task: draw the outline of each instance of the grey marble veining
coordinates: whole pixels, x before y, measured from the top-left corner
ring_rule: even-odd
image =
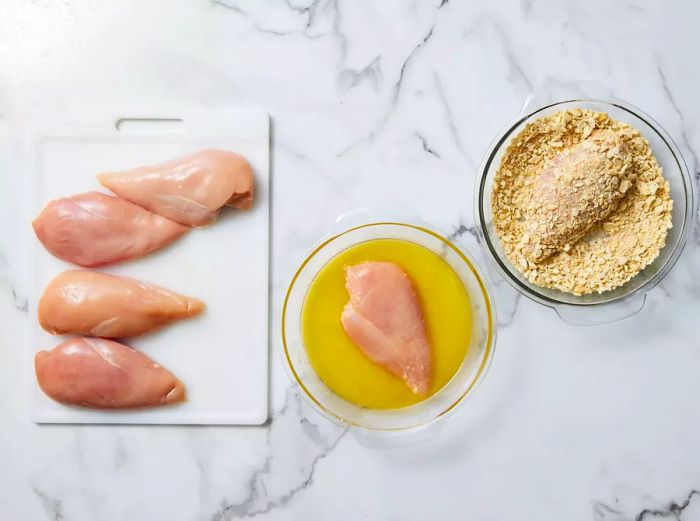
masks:
[[[0,518],[56,521],[109,520],[359,519],[600,520],[605,521],[700,520],[700,423],[695,412],[700,391],[700,348],[696,324],[700,311],[700,233],[698,227],[672,274],[648,295],[644,311],[628,320],[594,328],[567,327],[552,311],[521,297],[496,275],[490,277],[498,308],[498,344],[490,373],[476,396],[447,421],[440,436],[416,446],[381,450],[366,449],[351,432],[316,415],[291,385],[276,350],[281,298],[290,273],[307,248],[328,231],[337,214],[356,207],[397,203],[410,206],[467,248],[484,267],[474,226],[473,191],[479,165],[492,139],[516,116],[529,92],[557,82],[592,80],[653,116],[676,140],[693,172],[700,172],[700,120],[697,16],[696,2],[507,0],[502,2],[299,0],[195,0],[30,2],[11,0],[0,11],[0,315],[3,333],[0,386]],[[23,117],[19,107],[57,104],[80,107],[103,103],[239,104],[264,106],[273,116],[272,339],[270,422],[259,428],[104,426],[35,426],[27,420],[23,344],[23,327],[35,317],[27,305],[26,243],[31,239],[23,204],[27,186],[14,168],[22,151],[16,123]]]

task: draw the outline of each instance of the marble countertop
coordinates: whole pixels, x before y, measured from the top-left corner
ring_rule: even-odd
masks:
[[[448,420],[440,436],[417,446],[384,450],[369,449],[310,409],[290,384],[277,352],[280,295],[295,262],[342,211],[364,205],[398,203],[414,206],[428,221],[455,235],[479,257],[473,226],[472,193],[479,162],[494,136],[516,115],[527,93],[556,81],[593,80],[652,115],[675,138],[693,172],[699,172],[700,136],[698,4],[694,2],[537,0],[477,1],[210,0],[36,1],[8,0],[0,12],[0,166],[16,152],[17,140],[9,115],[26,105],[188,103],[258,105],[273,114],[273,164],[271,421],[264,427],[36,426],[28,420],[21,339],[30,317],[18,245],[26,231],[17,225],[22,201],[13,195],[13,173],[4,165],[0,171],[0,422],[0,519],[85,521],[108,520],[360,519],[595,520],[700,520],[700,418],[696,418],[700,396],[700,235],[694,234],[679,263],[633,318],[601,327],[568,327],[549,309],[522,298],[498,278],[493,278],[501,327],[491,371],[476,396]]]

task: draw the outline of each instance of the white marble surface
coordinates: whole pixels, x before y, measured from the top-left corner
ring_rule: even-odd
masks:
[[[527,92],[553,81],[590,79],[607,84],[615,94],[652,114],[677,139],[693,172],[699,171],[700,135],[698,6],[694,1],[512,1],[170,0],[96,2],[92,0],[6,0],[0,8],[0,259],[0,518],[10,520],[117,520],[350,519],[607,520],[700,519],[700,339],[700,237],[696,233],[677,266],[637,317],[607,326],[584,328],[567,327],[548,309],[520,298],[496,278],[501,330],[492,369],[478,395],[448,421],[441,436],[416,447],[372,451],[307,407],[289,383],[276,350],[280,293],[296,260],[342,210],[375,203],[408,203],[446,231],[459,231],[466,246],[478,251],[473,235],[472,191],[478,162],[493,137],[515,114]],[[18,149],[14,118],[22,105],[117,103],[235,103],[265,106],[274,117],[273,311],[272,420],[263,428],[206,428],[36,426],[28,421],[21,335],[30,315],[27,310],[21,245],[30,231],[21,225],[22,202],[11,166]]]

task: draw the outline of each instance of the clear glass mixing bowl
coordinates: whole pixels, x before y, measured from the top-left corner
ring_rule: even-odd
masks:
[[[639,312],[643,307],[647,293],[667,275],[681,254],[691,227],[694,204],[693,187],[688,168],[677,146],[663,128],[647,114],[628,103],[614,99],[594,99],[586,96],[589,92],[578,84],[530,97],[517,117],[497,138],[488,151],[481,166],[475,193],[475,209],[482,247],[500,274],[518,291],[529,298],[554,309],[565,322],[578,325],[589,325],[616,321]],[[588,109],[609,114],[612,118],[629,124],[638,130],[649,142],[655,156],[663,170],[664,177],[669,181],[673,202],[672,227],[668,233],[666,244],[655,261],[627,283],[609,292],[578,296],[532,284],[509,262],[495,231],[491,206],[491,195],[495,176],[503,155],[512,140],[531,121],[559,111],[575,108]]]
[[[474,391],[485,376],[494,352],[496,330],[495,309],[487,282],[471,258],[454,243],[416,219],[396,219],[385,211],[363,210],[347,214],[338,220],[335,233],[315,244],[293,275],[284,299],[282,314],[282,343],[283,356],[293,381],[299,386],[303,395],[314,408],[329,419],[358,431],[395,433],[420,430],[446,417]],[[470,296],[473,318],[473,332],[464,361],[452,379],[439,391],[420,403],[399,409],[383,410],[362,408],[341,398],[325,385],[311,366],[303,341],[301,316],[307,290],[321,268],[342,251],[361,242],[386,238],[400,239],[417,243],[440,255],[454,270],[464,284]]]

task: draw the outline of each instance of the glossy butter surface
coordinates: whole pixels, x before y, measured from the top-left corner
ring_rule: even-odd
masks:
[[[447,383],[459,368],[465,356],[472,329],[472,318],[469,296],[458,276],[444,260],[427,248],[412,242],[394,239],[377,239],[357,244],[340,253],[321,269],[309,288],[302,311],[303,338],[312,366],[329,388],[347,400],[360,406],[379,409],[400,408],[416,403],[426,398],[415,395],[403,381],[369,360],[345,333],[340,320],[343,309],[349,298],[345,285],[344,267],[366,261],[389,261],[398,264],[410,277],[417,291],[425,317],[428,336],[433,356],[433,383],[427,396],[434,394]]]

